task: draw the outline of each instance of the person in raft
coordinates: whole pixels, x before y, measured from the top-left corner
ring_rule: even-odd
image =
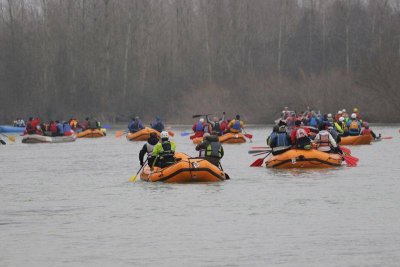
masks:
[[[165,128],[163,123],[160,117],[158,116],[156,116],[155,119],[155,121],[150,124],[151,128],[161,133]]]
[[[228,128],[231,133],[238,133],[242,132],[242,129],[244,129],[244,125],[243,121],[240,120],[240,115],[236,115],[236,117],[233,121],[232,119],[228,125]]]
[[[375,140],[379,140],[381,138],[381,134],[380,133],[378,137],[376,134],[371,130],[373,129],[370,129],[368,122],[363,122],[363,127],[360,134],[363,135],[371,135],[374,139]]]
[[[350,136],[356,136],[360,135],[361,129],[361,124],[359,120],[357,119],[357,115],[354,113],[351,114],[351,119],[349,120],[348,121],[346,125],[348,129],[348,132]]]
[[[340,150],[333,136],[329,133],[328,128],[330,127],[330,123],[324,123],[326,124],[321,124],[319,127],[319,132],[315,137],[314,142],[315,142],[317,146],[317,150],[328,153],[338,153]]]
[[[142,122],[138,116],[132,118],[131,122],[128,124],[128,128],[131,133],[135,133],[145,128]]]
[[[216,166],[219,167],[219,163],[221,159],[224,155],[224,151],[216,132],[213,131],[211,136],[209,133],[205,133],[204,138],[202,142],[195,147],[196,151],[199,151],[199,156],[200,158],[204,158],[211,163]]]
[[[301,121],[297,120],[295,123],[295,127],[292,131],[291,134],[291,140],[293,145],[298,149],[304,149],[308,150],[312,148],[311,144],[311,140],[309,137],[310,130],[306,127],[302,127],[301,125]]]
[[[147,152],[147,157],[148,165],[151,166],[152,166],[154,162],[153,151],[154,147],[158,142],[159,141],[156,133],[155,132],[151,132],[146,144],[145,143],[139,153],[139,157],[140,165],[143,166],[144,164],[144,157]]]
[[[205,124],[204,118],[201,117],[198,122],[193,125],[192,129],[194,133],[194,135],[192,135],[191,134],[190,139],[198,138],[199,137],[203,137]]]
[[[273,131],[271,134],[267,139],[267,143],[272,149],[272,153],[273,155],[277,155],[286,151],[290,149],[292,145],[291,136],[287,133],[287,129],[285,125],[281,125],[281,126],[276,125],[273,127]]]
[[[169,166],[175,163],[175,156],[174,158],[176,146],[174,142],[170,141],[169,142],[169,137],[168,132],[164,131],[162,131],[160,135],[161,137],[161,142],[158,143],[154,146],[152,155],[154,158],[153,166],[152,167],[156,166],[162,168],[168,167]]]
[[[223,115],[221,119],[220,120],[217,116],[213,117],[213,120],[209,120],[211,119],[207,116],[206,117],[207,122],[211,125],[212,129],[212,131],[215,131],[219,137],[220,136],[224,133],[223,132],[221,125],[225,120],[225,112],[223,112]]]

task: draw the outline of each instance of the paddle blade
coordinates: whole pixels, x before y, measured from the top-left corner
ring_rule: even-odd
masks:
[[[181,132],[181,134],[179,135],[183,136],[187,136],[191,134],[191,132]]]
[[[173,137],[175,135],[174,132],[170,131],[168,131],[169,136]]]
[[[133,177],[132,175],[128,181],[131,182],[135,182],[137,177],[137,175],[134,175]]]
[[[343,152],[343,153],[347,154],[351,154],[351,150],[350,149],[346,147],[340,146],[340,148]]]
[[[388,140],[394,138],[391,136],[387,136],[389,137],[381,137],[381,139],[383,139]]]
[[[111,129],[111,125],[106,124],[101,126],[103,127],[101,128],[110,129]]]
[[[243,135],[250,139],[254,138],[253,137],[253,135],[251,134],[245,134]]]
[[[264,161],[264,158],[259,158],[253,162],[250,166],[251,167],[261,167]]]
[[[270,147],[268,146],[254,146],[250,148],[254,149],[270,149]]]
[[[345,161],[348,167],[355,167],[357,166],[357,162],[352,158],[348,156],[344,155],[343,158]]]
[[[118,131],[115,133],[115,137],[118,138],[125,134],[125,131]]]
[[[6,142],[0,139],[0,143],[4,145],[6,145]]]
[[[250,150],[249,149],[248,154],[256,154],[264,152],[266,153],[267,152],[271,152],[271,149],[257,149],[253,150]]]
[[[15,136],[8,136],[8,138],[11,142],[15,142]]]

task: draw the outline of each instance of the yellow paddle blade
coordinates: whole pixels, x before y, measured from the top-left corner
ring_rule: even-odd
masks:
[[[115,133],[115,137],[117,138],[120,137],[125,134],[125,131],[118,131]]]
[[[127,180],[130,182],[135,182],[137,177],[137,175],[135,175],[129,178],[131,179]]]
[[[15,142],[15,136],[8,136],[8,138],[11,142]]]

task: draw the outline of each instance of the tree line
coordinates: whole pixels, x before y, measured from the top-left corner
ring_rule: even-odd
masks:
[[[301,112],[307,106],[327,112],[356,107],[371,121],[389,122],[400,121],[400,116],[397,107],[400,97],[400,0],[154,0],[0,0],[0,121],[5,122],[17,117],[40,116],[47,119],[65,119],[90,116],[109,121],[125,121],[135,114],[149,120],[157,114],[171,122],[190,122],[192,114],[226,112],[232,115],[239,113],[249,122],[272,123],[284,105]]]

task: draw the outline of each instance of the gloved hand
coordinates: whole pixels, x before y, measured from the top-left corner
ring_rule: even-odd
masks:
[[[141,161],[140,164],[142,167],[144,165],[143,161]]]

